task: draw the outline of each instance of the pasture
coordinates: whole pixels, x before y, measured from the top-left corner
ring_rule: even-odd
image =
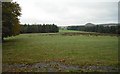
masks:
[[[99,36],[91,35],[65,35],[63,34],[64,32],[71,33],[71,31],[60,31],[60,33],[39,33],[25,34],[21,34],[17,36],[13,37],[6,38],[2,48],[3,48],[2,53],[3,51],[2,58],[3,56],[2,62],[3,60],[3,71],[14,71],[12,72],[26,71],[30,72],[31,71],[38,71],[38,68],[37,70],[33,68],[25,68],[19,67],[19,70],[17,67],[9,66],[14,69],[7,68],[7,66],[12,65],[17,65],[24,64],[24,66],[28,65],[32,65],[38,63],[44,63],[48,64],[52,62],[52,63],[63,64],[69,66],[75,67],[77,66],[84,67],[88,67],[99,66],[97,67],[103,66],[108,67],[112,67],[112,69],[116,69],[118,64],[118,37],[116,36],[105,36],[97,35]],[[106,70],[98,70],[90,68],[89,69],[89,70],[86,68],[82,68],[82,71],[107,71],[111,71],[111,68]],[[73,71],[74,69],[73,68],[64,70],[59,68],[57,69],[59,70],[50,70],[53,71]],[[39,69],[39,71],[48,71],[47,65],[46,67],[45,65],[45,69]],[[77,71],[81,71],[81,70],[78,70],[77,68]],[[21,68],[23,69],[20,69]],[[75,70],[76,71],[76,68]]]

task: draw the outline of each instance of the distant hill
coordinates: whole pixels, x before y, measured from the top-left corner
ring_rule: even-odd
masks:
[[[86,28],[87,27],[95,26],[95,24],[89,23],[85,24]]]

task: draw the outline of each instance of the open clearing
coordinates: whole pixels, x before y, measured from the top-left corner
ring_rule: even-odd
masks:
[[[98,36],[92,35],[63,35],[64,31],[59,32],[61,33],[39,33],[25,34],[21,34],[17,36],[13,37],[6,38],[4,43],[3,44],[3,51],[2,49],[3,55],[3,70],[4,72],[9,71],[17,72],[22,71],[46,71],[117,71],[118,59],[118,37],[116,36],[106,36],[96,35]],[[37,68],[36,66],[37,64]]]

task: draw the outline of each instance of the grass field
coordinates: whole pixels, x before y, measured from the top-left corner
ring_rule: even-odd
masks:
[[[115,36],[92,36],[80,35],[70,36],[58,34],[43,34],[38,33],[34,34],[21,34],[17,36],[13,37],[6,38],[4,43],[3,44],[3,64],[23,64],[21,63],[27,64],[31,64],[41,62],[49,62],[53,61],[60,62],[64,64],[71,65],[85,66],[86,65],[111,66],[117,66],[118,64],[118,38]],[[70,31],[60,31],[60,33],[68,32]]]
[[[81,31],[69,30],[59,30],[60,33],[71,32],[79,32]]]

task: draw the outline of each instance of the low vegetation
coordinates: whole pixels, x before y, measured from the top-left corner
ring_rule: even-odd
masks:
[[[4,43],[3,44],[3,64],[33,64],[43,62],[48,62],[46,63],[53,62],[58,62],[69,65],[86,66],[110,66],[114,67],[118,65],[118,40],[117,36],[105,36],[97,35],[99,36],[91,35],[79,35],[81,34],[76,35],[72,35],[72,36],[62,34],[65,32],[66,34],[66,31],[62,31],[64,32],[56,33],[40,33],[28,34],[24,34],[18,35],[20,36],[6,38]],[[71,33],[71,32],[72,31],[68,32]]]

